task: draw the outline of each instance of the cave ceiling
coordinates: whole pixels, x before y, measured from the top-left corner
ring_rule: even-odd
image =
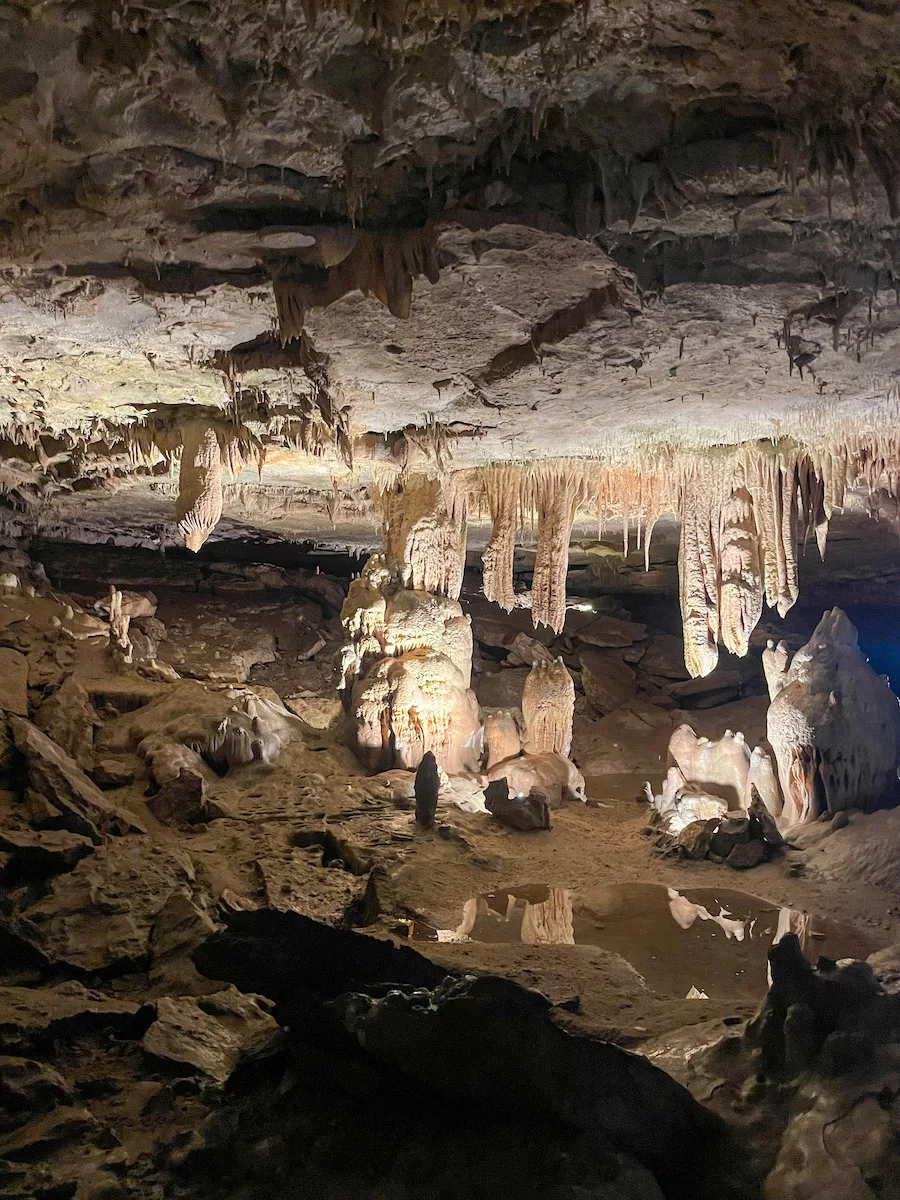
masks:
[[[225,496],[225,530],[324,534],[330,518],[352,539],[372,521],[366,488],[390,462],[460,467],[588,454],[625,464],[654,449],[866,431],[895,420],[900,374],[900,8],[896,0],[707,0],[704,6],[667,2],[295,2],[24,3],[0,5],[0,488],[7,518],[53,528],[80,525],[158,535],[173,524],[180,428],[195,417],[234,425],[245,447]]]

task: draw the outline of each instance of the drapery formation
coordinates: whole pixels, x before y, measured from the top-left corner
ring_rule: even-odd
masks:
[[[461,591],[465,559],[467,492],[451,479],[443,488],[440,481],[421,475],[399,476],[389,489],[378,492],[382,520],[382,536],[385,553],[403,566],[403,582],[408,588],[457,599]]]
[[[534,625],[545,624],[560,633],[564,622],[569,540],[578,509],[596,515],[601,537],[606,520],[622,520],[623,551],[643,547],[647,566],[654,524],[667,511],[680,518],[679,576],[686,665],[692,676],[708,675],[718,663],[718,645],[743,656],[766,603],[784,617],[798,597],[797,547],[813,536],[824,556],[829,518],[843,507],[846,488],[856,486],[897,496],[900,489],[900,432],[889,430],[868,436],[850,435],[825,446],[803,445],[786,439],[691,451],[683,449],[650,453],[637,467],[610,466],[594,459],[563,459],[531,464],[499,464],[466,473],[471,503],[489,516],[493,528],[484,559],[484,594],[508,610],[514,606],[513,569],[516,538],[522,526],[530,525],[537,535],[531,602]]]

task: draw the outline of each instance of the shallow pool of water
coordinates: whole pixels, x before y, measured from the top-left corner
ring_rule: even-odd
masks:
[[[708,998],[757,1000],[768,988],[767,950],[788,931],[797,933],[808,958],[867,958],[881,943],[850,927],[785,908],[736,889],[690,888],[679,891],[658,884],[628,883],[602,886],[584,892],[539,884],[486,893],[466,902],[460,923],[454,930],[439,930],[417,921],[409,933],[414,940],[463,941],[533,945],[594,945],[619,954],[636,969],[653,991],[683,998],[700,992]]]

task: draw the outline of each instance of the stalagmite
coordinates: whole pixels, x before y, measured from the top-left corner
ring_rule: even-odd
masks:
[[[556,753],[567,759],[571,748],[575,698],[574,682],[563,662],[559,661],[549,664],[536,663],[528,675],[523,689],[522,708],[526,728],[524,747],[527,754]]]
[[[215,429],[205,421],[198,420],[186,423],[182,428],[183,446],[179,477],[179,488],[176,506],[176,518],[179,530],[187,547],[196,553],[200,550],[220,519],[222,511],[222,454]]]
[[[900,706],[883,677],[876,675],[860,651],[856,629],[839,607],[825,612],[808,643],[795,654],[767,713],[767,737],[775,753],[784,801],[781,823],[783,827],[815,820],[824,812],[834,813],[851,807],[868,811],[900,803],[900,784],[897,773],[900,756]]]
[[[375,554],[351,586],[340,616],[348,640],[342,650],[343,690],[350,721],[351,744],[364,765],[373,772],[397,766],[415,769],[429,750],[445,773],[453,775],[477,770],[481,747],[481,729],[476,698],[469,687],[473,644],[470,622],[454,599],[404,587],[404,571],[394,559]]]

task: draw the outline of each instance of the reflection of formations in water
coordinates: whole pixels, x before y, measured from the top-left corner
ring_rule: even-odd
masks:
[[[535,945],[575,945],[572,898],[572,893],[567,889],[550,887],[548,899],[542,903],[535,904],[526,902],[522,919],[521,940],[524,944]]]
[[[569,889],[550,887],[524,889],[516,892],[496,893],[471,898],[464,904],[462,920],[455,930],[437,930],[437,941],[442,942],[463,942],[473,940],[486,941],[520,942],[529,945],[575,945],[572,894]],[[497,898],[502,903],[505,896],[505,907],[499,911],[495,906]],[[521,893],[525,891],[542,896],[540,900]]]
[[[778,922],[773,944],[774,945],[781,941],[788,933],[795,933],[799,940],[801,948],[806,955],[807,946],[812,936],[813,916],[798,910],[784,907],[779,910]],[[771,969],[770,965],[767,969],[767,980],[770,987],[772,982]]]
[[[717,915],[710,913],[705,906],[692,902],[672,888],[667,889],[670,912],[673,918],[682,929],[689,929],[697,919],[713,922],[719,926],[729,939],[733,938],[740,943],[744,940],[746,922],[735,918],[731,918],[727,910],[720,905],[720,910]]]

